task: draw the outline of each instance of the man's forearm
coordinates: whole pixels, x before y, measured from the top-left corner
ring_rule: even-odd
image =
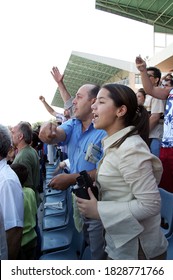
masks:
[[[146,93],[156,98],[163,100],[167,99],[167,97],[169,93],[170,89],[168,88],[162,88],[153,86],[150,80],[150,79],[147,74],[147,71],[143,71],[139,73],[141,73],[141,78],[143,87]]]
[[[153,86],[150,79],[147,74],[147,70],[145,69],[144,71],[140,72],[142,83],[144,89],[146,93],[153,96]]]
[[[65,141],[66,137],[66,135],[63,129],[58,128],[56,124],[52,122],[45,122],[47,123],[43,123],[41,127],[39,132],[39,136],[40,140],[41,140],[45,143],[50,144],[59,144],[57,143],[61,142]]]
[[[6,231],[7,240],[8,252],[8,259],[11,260],[16,260],[18,256],[21,246],[21,244],[23,228],[19,227],[15,227]]]
[[[60,81],[58,84],[58,88],[60,92],[61,98],[62,98],[64,103],[71,98],[71,96],[69,92],[68,92],[66,87],[63,81]]]
[[[69,174],[70,178],[70,184],[72,185],[76,184],[76,178],[81,175],[78,173],[72,173],[74,174]],[[96,169],[89,171],[87,171],[87,172],[91,178],[93,182],[94,180],[95,182]]]
[[[50,114],[55,115],[54,112],[53,108],[45,101],[42,101],[42,102],[47,110]]]

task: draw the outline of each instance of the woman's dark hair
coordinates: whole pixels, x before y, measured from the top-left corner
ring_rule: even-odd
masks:
[[[138,133],[147,144],[149,143],[149,116],[147,110],[142,105],[138,105],[137,100],[136,94],[134,92],[130,87],[124,85],[112,83],[110,84],[106,84],[101,87],[109,91],[109,97],[113,100],[116,107],[120,107],[124,104],[127,108],[127,113],[123,116],[124,120],[124,123],[125,127],[130,126],[134,126],[134,128],[115,143],[114,142],[114,147],[118,147],[123,143],[126,138],[130,136]]]

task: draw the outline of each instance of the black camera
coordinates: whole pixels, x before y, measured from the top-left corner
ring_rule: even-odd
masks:
[[[98,188],[93,186],[93,182],[91,178],[88,173],[84,170],[79,173],[81,175],[76,178],[76,184],[77,185],[73,186],[72,191],[76,196],[85,199],[90,199],[88,192],[88,189],[90,186],[91,190],[96,198],[97,200],[98,198]]]

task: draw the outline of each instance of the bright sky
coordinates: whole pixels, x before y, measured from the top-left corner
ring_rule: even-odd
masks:
[[[49,104],[51,103],[57,86],[50,72],[53,66],[58,66],[62,74],[65,68],[72,51],[77,51],[90,53],[134,62],[136,55],[140,54],[144,57],[153,55],[153,30],[151,26],[135,21],[100,11],[95,9],[95,0],[6,0],[0,2],[0,21],[1,31],[0,35],[1,39],[0,52],[0,89],[1,103],[0,112],[0,123],[6,125],[15,125],[21,120],[33,123],[39,121],[47,121],[52,117],[46,110],[39,98],[40,94],[44,96]]]

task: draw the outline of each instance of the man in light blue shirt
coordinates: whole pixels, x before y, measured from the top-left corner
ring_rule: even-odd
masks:
[[[93,116],[91,106],[95,101],[97,94],[99,90],[99,87],[91,84],[86,84],[79,88],[73,101],[73,110],[75,118],[71,119],[64,123],[60,126],[56,127],[56,125],[50,122],[42,125],[39,136],[42,141],[51,144],[67,145],[68,152],[68,156],[70,163],[70,174],[60,174],[52,179],[50,183],[50,187],[57,189],[66,189],[71,186],[76,184],[76,179],[79,175],[82,170],[86,170],[94,181],[96,172],[96,163],[90,162],[85,159],[88,147],[92,143],[96,145],[101,148],[101,140],[107,134],[102,130],[96,130],[93,126],[92,122]],[[105,255],[104,248],[105,247],[104,230],[102,224],[99,220],[84,219],[84,225],[83,227],[85,239],[89,244],[91,252],[92,258],[96,260],[105,259]]]
[[[86,155],[88,147],[91,143],[93,143],[99,147],[100,147],[101,150],[101,139],[105,136],[105,132],[102,131],[104,130],[98,130],[94,129],[93,124],[93,123],[90,124],[88,128],[84,131],[82,131],[82,122],[78,119],[70,119],[72,120],[66,122],[62,124],[60,128],[64,130],[66,135],[66,139],[63,143],[63,145],[67,145],[68,155],[68,156],[70,163],[71,173],[78,173],[82,171],[83,170],[91,171],[96,169],[96,164],[85,160]]]

